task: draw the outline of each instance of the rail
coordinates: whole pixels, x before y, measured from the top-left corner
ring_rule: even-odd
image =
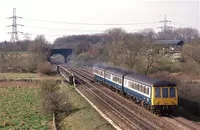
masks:
[[[83,82],[87,83],[87,86],[84,85],[86,91],[90,91],[89,93],[93,94],[94,95],[108,106],[116,113],[118,114],[115,114],[121,117],[118,117],[122,119],[127,122],[129,122],[127,123],[132,125],[130,126],[135,126],[132,128],[141,129],[146,129],[150,128],[157,129],[161,129],[160,127],[153,124],[149,121],[146,119],[141,118],[138,114],[133,112],[129,109],[127,108],[123,105],[119,103],[111,97],[107,95],[104,94],[101,90],[96,87],[90,82],[86,79],[84,74],[81,74],[75,70],[71,69],[75,75],[75,77],[82,81]],[[95,90],[87,89],[88,87],[88,85],[93,88]],[[97,91],[99,92],[94,92],[95,91],[93,90]],[[104,98],[104,99],[102,98],[103,96]],[[140,125],[137,124],[140,123]],[[63,69],[65,69],[64,67]],[[111,104],[112,102],[112,106]],[[119,110],[121,111],[118,111]],[[135,123],[136,122],[138,123]],[[145,124],[147,125],[144,125]]]

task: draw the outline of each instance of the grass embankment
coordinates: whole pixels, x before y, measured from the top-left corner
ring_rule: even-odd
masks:
[[[64,92],[68,93],[69,101],[72,105],[72,109],[70,114],[65,118],[64,117],[63,121],[58,124],[62,126],[62,129],[71,130],[96,130],[94,129],[101,130],[114,130],[114,129],[104,118],[100,116],[98,112],[94,109],[92,107],[87,101],[80,96],[78,92],[77,93],[73,86],[67,85],[62,85],[61,87],[61,91],[66,91]]]
[[[1,84],[0,93],[0,129],[6,130],[9,129],[41,129],[45,130],[50,128],[50,124],[51,118],[43,114],[43,112],[41,108],[41,99],[39,94],[40,90],[38,87],[31,87],[25,86],[27,87],[13,86],[6,86],[4,83],[3,87]],[[29,85],[32,86],[33,84]]]

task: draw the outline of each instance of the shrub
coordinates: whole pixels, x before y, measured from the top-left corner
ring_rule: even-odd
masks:
[[[43,100],[42,101],[42,105],[45,112],[45,113],[49,114],[53,114],[54,113],[56,118],[56,122],[58,122],[62,120],[63,118],[64,117],[70,113],[70,111],[72,108],[71,104],[68,99],[68,95],[66,93],[62,92],[59,91],[60,88],[56,82],[51,80],[44,80],[46,81],[42,81],[41,86],[41,95]]]
[[[41,90],[42,94],[48,93],[52,93],[58,91],[59,89],[59,87],[57,83],[55,82],[57,81],[51,80],[45,80],[41,82]]]
[[[47,94],[43,95],[43,103],[42,101],[44,111],[47,113],[55,113],[56,117],[59,114],[63,113],[64,111],[66,115],[67,112],[68,114],[71,109],[71,105],[68,101],[68,97],[67,94],[63,93],[64,92],[54,91],[56,92],[45,93]]]
[[[42,74],[51,75],[53,73],[53,69],[50,63],[46,62],[41,62],[43,63],[38,64],[37,71],[41,73]]]

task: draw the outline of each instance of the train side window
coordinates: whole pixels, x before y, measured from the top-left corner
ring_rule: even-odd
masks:
[[[168,88],[162,88],[162,97],[164,98],[168,98]]]
[[[147,86],[146,90],[146,94],[149,95],[149,88]]]
[[[102,77],[104,74],[104,72],[102,70],[101,73]]]
[[[140,91],[140,84],[138,84],[138,91]]]
[[[130,89],[131,85],[131,81],[128,81],[128,86]]]
[[[127,81],[128,80],[124,79],[124,84],[127,85]]]
[[[116,83],[117,81],[117,77],[115,75],[114,80]]]
[[[113,75],[112,80],[115,81],[115,76],[114,77]]]
[[[133,83],[134,82],[130,81],[130,86],[128,87],[132,88],[133,87]]]
[[[160,98],[161,97],[160,88],[155,88],[155,96],[156,98]]]
[[[136,89],[137,90],[139,91],[139,88],[140,84],[137,84]]]
[[[140,86],[139,91],[142,92],[142,85],[140,83]]]
[[[101,75],[104,76],[104,72],[102,71],[101,70]]]
[[[141,86],[143,87],[143,93],[145,93],[145,86]]]
[[[133,86],[133,89],[136,89],[136,83],[134,82],[132,82]]]
[[[175,98],[176,97],[175,88],[170,88],[170,96],[171,98]]]
[[[106,73],[106,78],[111,79],[111,75],[108,73]]]
[[[147,87],[143,86],[143,93],[146,93],[146,88]]]
[[[148,91],[148,87],[145,86],[145,94],[149,95],[148,94],[147,91]]]
[[[122,79],[120,77],[119,79],[119,83],[122,83]]]
[[[130,81],[131,85],[130,83],[130,88],[133,88],[133,83],[134,82]]]

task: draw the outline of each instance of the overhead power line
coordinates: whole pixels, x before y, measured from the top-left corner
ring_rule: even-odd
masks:
[[[31,28],[37,28],[47,30],[55,30],[68,31],[81,31],[79,32],[86,31],[90,32],[95,31],[93,32],[97,31],[101,31],[102,32],[107,30],[105,29],[100,30],[96,30],[90,29],[92,30],[86,29],[76,29],[62,28],[54,28],[42,26],[34,26],[26,25],[26,27]],[[133,30],[143,30],[141,29],[130,29]]]
[[[178,25],[180,28],[182,26],[183,27],[196,28],[200,28],[200,26],[194,26],[186,24],[185,24],[178,22],[172,22],[172,24]]]
[[[58,21],[46,20],[38,19],[30,18],[26,18],[24,17],[25,20],[29,20],[43,22],[54,23],[61,24],[65,24],[80,25],[85,25],[98,26],[109,25],[107,26],[111,25],[115,26],[126,25],[132,25],[147,24],[154,24],[159,22],[148,22],[134,23],[115,23],[117,24],[113,23],[89,23],[75,22],[62,21]]]

